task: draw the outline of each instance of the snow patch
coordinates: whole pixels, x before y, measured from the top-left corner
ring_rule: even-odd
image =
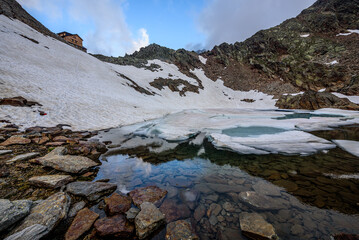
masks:
[[[340,140],[332,140],[334,143],[344,150],[355,156],[359,157],[359,143],[358,141]]]
[[[335,36],[346,36],[350,35],[354,33],[359,34],[359,30],[352,30],[348,29],[348,31],[347,29],[348,33],[340,33]]]
[[[309,37],[311,35],[309,34],[303,34],[301,35],[300,36],[300,37],[305,38]]]
[[[340,63],[336,60],[335,60],[329,63],[324,63],[327,65],[335,65]]]
[[[348,100],[356,104],[359,104],[359,96],[349,96],[339,93],[333,92],[332,94],[340,98],[345,98],[350,99]]]
[[[207,61],[207,58],[203,58],[205,57],[199,55],[199,60],[205,65]]]

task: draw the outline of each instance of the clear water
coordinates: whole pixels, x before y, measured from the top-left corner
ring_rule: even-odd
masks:
[[[287,114],[283,117],[274,118],[278,120],[296,119],[302,118],[305,119],[309,119],[313,117],[331,118],[338,118],[345,117],[341,115],[327,114],[322,114],[304,113],[294,113],[290,114]]]
[[[280,239],[329,239],[332,234],[342,233],[359,234],[359,179],[333,179],[325,174],[359,174],[359,159],[337,148],[324,153],[304,157],[294,156],[268,155],[269,156],[241,155],[230,152],[216,150],[210,143],[205,142],[200,146],[194,146],[184,142],[174,149],[158,153],[151,151],[149,147],[140,147],[118,151],[114,154],[102,157],[103,163],[98,172],[97,179],[109,178],[111,182],[118,184],[118,191],[126,192],[139,187],[154,185],[168,190],[168,194],[165,200],[172,208],[175,213],[171,221],[190,218],[195,227],[197,233],[201,239],[238,239],[240,235],[239,216],[240,212],[255,212],[260,214],[273,226]],[[315,133],[319,137],[355,140],[359,140],[358,127]],[[208,210],[211,204],[219,204],[222,210],[212,221],[206,214],[198,221],[194,218],[195,209],[201,206]],[[239,192],[254,191],[261,195],[267,196],[259,206],[254,206],[239,198]],[[184,196],[189,192],[195,197],[195,201],[190,201]],[[155,239],[161,239],[165,233],[161,232]]]

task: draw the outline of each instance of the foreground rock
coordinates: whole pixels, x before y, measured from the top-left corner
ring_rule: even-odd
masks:
[[[272,225],[266,222],[262,216],[256,213],[241,213],[239,216],[240,223],[240,227],[244,235],[251,239],[257,240],[258,239],[267,239],[269,240],[274,239],[278,239]]]
[[[23,230],[12,235],[4,239],[7,240],[38,240],[42,238],[48,232],[46,226],[39,224],[35,224],[28,227]]]
[[[31,143],[31,140],[23,137],[24,136],[11,136],[10,138],[0,144],[0,146],[4,146],[19,145],[25,145]]]
[[[73,182],[68,184],[66,188],[67,192],[71,193],[71,194],[79,196],[84,197],[90,201],[95,201],[101,198],[101,197],[109,195],[117,189],[117,185],[115,184],[100,182],[84,182],[79,181],[81,182]]]
[[[165,215],[162,213],[160,211],[153,203],[145,202],[140,205],[141,210],[135,219],[136,231],[136,233],[139,239],[143,239],[147,237],[160,227],[165,223]]]
[[[117,193],[114,193],[114,194],[104,200],[106,205],[105,210],[108,216],[109,215],[110,216],[119,214],[124,213],[125,213],[131,208],[131,204],[132,202],[130,197],[121,195]]]
[[[96,221],[94,225],[95,228],[97,233],[100,237],[104,237],[109,238],[109,237],[122,239],[123,238],[128,238],[132,236],[134,232],[134,225],[127,221],[124,215],[118,215],[116,216],[103,218]]]
[[[34,153],[28,153],[19,155],[7,161],[6,160],[6,164],[11,164],[17,161],[19,161],[28,160],[39,156],[41,154],[37,152],[32,152]]]
[[[239,196],[240,200],[249,205],[258,209],[263,210],[269,210],[267,209],[273,210],[277,210],[281,209],[286,208],[286,204],[285,203],[282,199],[278,198],[273,198],[251,191],[246,191],[248,192],[243,192],[239,194]]]
[[[21,231],[33,225],[37,224],[44,225],[47,229],[44,234],[44,235],[48,233],[57,226],[62,219],[66,218],[67,214],[70,204],[71,200],[69,196],[63,192],[59,192],[52,195],[45,200],[40,203],[31,210],[30,214],[24,219],[20,225],[11,232],[13,234]]]
[[[63,186],[72,181],[73,181],[73,178],[69,175],[45,175],[43,176],[36,176],[29,179],[30,184],[32,184],[39,187],[51,188],[55,189]]]
[[[199,239],[197,235],[194,232],[191,226],[191,223],[187,220],[178,220],[180,221],[173,222],[168,224],[166,230],[166,239],[169,240],[197,240]]]
[[[90,229],[96,220],[99,216],[97,213],[95,213],[87,208],[83,208],[85,209],[80,210],[73,221],[71,225],[67,231],[65,235],[65,240],[74,240],[78,239],[86,232]]]
[[[0,232],[6,229],[18,221],[22,219],[27,216],[30,212],[31,207],[32,205],[32,201],[26,200],[10,201],[6,199],[0,199]]]
[[[130,192],[129,195],[132,199],[134,203],[137,207],[140,207],[142,203],[147,202],[153,203],[157,206],[159,206],[162,202],[167,193],[167,191],[161,189],[156,186],[147,186],[149,187],[138,188]]]
[[[308,91],[303,94],[295,95],[296,96],[288,95],[282,95],[277,102],[276,106],[282,109],[300,109],[315,110],[323,108],[335,108],[349,110],[359,110],[359,105],[351,102],[347,99],[340,98],[328,92],[320,92]]]
[[[36,158],[36,162],[45,166],[54,168],[54,169],[66,172],[73,173],[79,173],[89,169],[89,168],[99,165],[87,157],[70,155],[65,155],[66,153],[66,148],[62,147],[58,147],[48,154],[41,158],[37,159]]]

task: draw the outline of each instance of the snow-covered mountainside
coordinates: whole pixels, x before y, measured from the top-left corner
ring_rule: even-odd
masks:
[[[137,68],[133,66],[123,66],[105,63],[62,42],[38,32],[22,22],[0,15],[0,98],[21,96],[29,100],[38,102],[43,106],[31,107],[0,106],[0,119],[8,120],[23,127],[28,127],[37,125],[46,126],[52,126],[58,124],[70,124],[72,128],[78,130],[107,128],[142,121],[185,109],[202,108],[274,108],[275,102],[270,95],[254,91],[245,92],[235,91],[224,86],[221,80],[213,81],[206,77],[202,69],[196,69],[191,72],[195,77],[190,77],[181,73],[175,65],[152,59],[147,65],[153,64],[158,68]],[[156,79],[163,79],[167,80],[167,86],[161,87],[151,83]],[[182,91],[185,87],[202,85],[198,92]],[[173,80],[174,86],[170,89],[168,82]],[[38,111],[44,111],[47,115],[41,116]],[[182,79],[180,85],[176,79]]]

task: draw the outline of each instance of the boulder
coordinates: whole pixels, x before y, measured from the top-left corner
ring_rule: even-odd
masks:
[[[78,239],[86,232],[90,229],[99,216],[98,214],[92,211],[87,208],[83,208],[85,209],[80,210],[73,221],[66,233],[65,236],[65,240],[74,240]]]
[[[95,228],[97,233],[100,237],[111,238],[117,238],[121,239],[124,238],[128,238],[132,236],[134,232],[134,225],[127,221],[124,215],[115,215],[117,216],[108,217],[97,220],[94,225]]]
[[[287,208],[287,204],[282,199],[278,198],[273,198],[251,191],[246,191],[248,192],[243,192],[239,194],[239,199],[243,202],[257,209],[262,210],[277,210]]]
[[[5,199],[0,199],[0,232],[6,229],[15,223],[27,216],[30,212],[30,210],[32,205],[32,201],[26,200],[22,200],[12,201]]]
[[[174,200],[170,199],[166,199],[162,204],[160,208],[160,211],[165,214],[166,219],[167,223],[168,223],[181,219],[186,219],[190,217],[191,213],[190,209],[184,204],[180,204],[178,203]]]
[[[30,153],[22,154],[14,157],[14,158],[11,159],[6,161],[6,164],[11,164],[17,161],[19,161],[28,160],[39,156],[41,154],[37,152],[32,152]]]
[[[31,140],[22,136],[18,135],[14,136],[12,136],[5,141],[0,144],[0,146],[4,146],[17,145],[25,145],[31,143]]]
[[[74,180],[70,175],[44,175],[42,176],[36,176],[29,179],[30,184],[40,187],[48,188],[52,188],[55,189],[61,187]]]
[[[58,147],[43,157],[36,159],[35,163],[36,162],[45,166],[54,168],[54,169],[66,172],[73,173],[79,173],[98,165],[99,164],[86,157],[70,155],[65,155],[66,153],[66,148],[62,147]]]
[[[68,192],[74,195],[84,197],[88,200],[91,201],[95,201],[101,198],[101,197],[109,195],[117,189],[117,185],[115,184],[100,182],[90,182],[80,181],[78,182],[73,182],[68,184],[66,188],[67,192]]]
[[[192,228],[191,223],[187,220],[179,220],[175,222],[173,222],[168,224],[166,230],[166,240],[197,240],[199,239]]]
[[[240,226],[243,234],[250,239],[255,239],[253,240],[261,239],[265,240],[266,239],[270,240],[274,239],[278,239],[278,237],[277,237],[273,226],[264,220],[264,218],[260,215],[256,213],[244,213],[246,212],[239,214]]]
[[[167,191],[161,189],[156,186],[147,186],[149,187],[138,188],[130,192],[129,191],[129,196],[132,198],[133,202],[136,206],[140,208],[141,204],[145,202],[149,202],[154,204],[158,207],[162,202],[167,193]]]
[[[21,223],[21,224],[11,231],[11,235],[12,234],[19,232],[33,225],[37,224],[44,225],[47,229],[44,234],[44,235],[48,233],[56,227],[60,221],[67,217],[67,213],[70,205],[71,199],[68,195],[63,192],[59,192],[52,195],[45,200],[40,203],[33,208],[30,213]]]
[[[119,214],[124,213],[126,213],[131,207],[131,205],[132,201],[130,197],[121,195],[117,193],[115,193],[110,196],[110,197],[104,199],[106,205],[105,210],[108,216],[109,215],[110,216]]]
[[[37,240],[41,239],[44,235],[48,233],[47,228],[46,226],[39,224],[34,224],[6,238],[4,239],[7,240]]]
[[[86,206],[86,203],[83,201],[82,201],[75,203],[70,209],[68,214],[68,218],[70,218],[75,217],[78,212]]]
[[[137,216],[140,211],[138,208],[133,207],[129,209],[126,213],[126,217],[130,222],[134,222],[135,221],[135,217]]]
[[[162,213],[160,211],[153,203],[147,202],[145,202],[140,205],[141,210],[135,219],[136,231],[136,233],[139,239],[144,239],[150,235],[156,230],[162,226],[165,222],[165,215]]]

